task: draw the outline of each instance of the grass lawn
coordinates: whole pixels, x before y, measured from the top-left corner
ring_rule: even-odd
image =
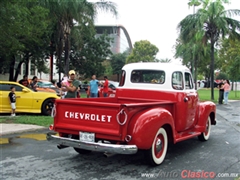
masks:
[[[47,127],[51,124],[53,124],[53,118],[50,116],[32,115],[17,115],[17,117],[11,117],[9,113],[9,117],[0,117],[0,123],[13,123],[26,124],[30,124],[43,126]],[[201,101],[211,101],[211,89],[200,89],[199,91],[198,89],[199,96]],[[240,100],[240,91],[231,91],[229,94],[229,100]],[[219,90],[215,88],[214,93],[214,99],[216,100],[212,101],[216,103],[218,102],[219,93]],[[86,97],[86,94],[81,94],[81,97],[84,98]]]
[[[53,118],[50,116],[45,116],[37,115],[39,116],[33,115],[18,115],[15,117],[11,117],[9,114],[9,117],[0,117],[0,123],[8,123],[25,124],[29,124],[43,126],[47,127],[51,124],[53,124]]]
[[[201,101],[209,101],[207,100],[211,101],[211,89],[204,89],[206,88],[198,90],[199,97]],[[231,91],[229,94],[229,100],[240,100],[240,91]],[[214,89],[214,98],[213,102],[217,103],[218,101],[219,95],[219,91],[218,89]]]

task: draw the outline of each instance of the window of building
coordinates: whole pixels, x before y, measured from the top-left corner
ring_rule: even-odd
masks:
[[[31,63],[31,68],[30,73],[31,75],[35,75],[36,68],[34,64]]]
[[[22,65],[22,70],[24,76],[26,73],[26,64],[24,62]]]

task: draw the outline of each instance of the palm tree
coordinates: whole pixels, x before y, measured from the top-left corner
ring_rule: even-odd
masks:
[[[214,100],[214,49],[220,39],[220,38],[224,38],[228,35],[240,36],[237,31],[240,29],[240,22],[236,20],[231,18],[233,14],[234,15],[240,15],[240,10],[234,9],[236,10],[225,10],[223,4],[229,2],[226,0],[202,0],[202,8],[198,10],[195,14],[189,15],[182,20],[178,26],[182,35],[183,39],[190,39],[193,33],[199,38],[201,38],[201,42],[206,45],[210,42],[211,54],[211,62],[210,66],[211,74],[211,99]]]
[[[44,6],[50,10],[50,15],[54,22],[56,22],[56,26],[55,26],[57,30],[53,36],[54,40],[56,44],[56,53],[58,62],[60,62],[64,51],[64,63],[65,71],[66,75],[69,70],[69,57],[71,44],[70,39],[71,34],[72,36],[72,29],[76,26],[84,26],[88,25],[90,28],[93,27],[93,23],[99,9],[100,10],[108,12],[113,13],[113,15],[117,15],[116,5],[110,1],[106,1],[102,0],[98,2],[93,3],[86,0],[68,0],[70,1],[64,0],[55,1],[49,0],[43,1]],[[80,33],[78,37],[80,41],[83,38]]]

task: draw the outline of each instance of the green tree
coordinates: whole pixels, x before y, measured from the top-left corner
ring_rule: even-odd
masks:
[[[91,77],[93,73],[94,74],[97,74],[95,75],[99,76],[103,75],[105,69],[102,63],[105,60],[112,55],[112,53],[110,49],[110,41],[112,41],[112,39],[105,34],[104,34],[97,38],[93,36],[86,36],[84,39],[84,45],[80,48],[78,48],[76,43],[73,43],[72,48],[72,50],[70,56],[70,67],[86,77]],[[71,42],[75,42],[73,38]],[[88,29],[86,29],[87,32],[84,33],[87,33]]]
[[[226,0],[202,0],[202,6],[194,15],[189,15],[182,20],[179,25],[180,29],[180,33],[183,35],[183,39],[188,38],[190,33],[195,31],[196,36],[207,45],[207,42],[210,41],[211,62],[210,66],[211,74],[211,99],[214,100],[214,82],[215,58],[214,54],[215,46],[220,38],[224,38],[228,34],[239,36],[236,30],[240,28],[240,22],[231,18],[232,15],[240,15],[240,10],[225,10],[223,4],[229,2]]]
[[[0,1],[0,13],[1,17],[0,24],[0,30],[3,34],[0,38],[0,58],[4,65],[2,69],[4,72],[8,69],[10,81],[16,81],[18,76],[19,71],[22,63],[28,64],[25,60],[25,58],[31,56],[31,54],[35,54],[40,51],[38,51],[38,47],[43,46],[46,42],[43,36],[46,32],[49,25],[49,21],[47,20],[48,10],[42,7],[38,6],[36,1],[22,0],[24,1]]]
[[[72,31],[75,25],[82,26],[92,26],[95,17],[99,9],[104,11],[114,13],[112,14],[117,15],[116,7],[115,4],[109,1],[102,1],[94,3],[89,2],[86,0],[74,0],[68,1],[64,0],[56,1],[46,0],[41,3],[50,10],[50,16],[56,24],[57,30],[56,34],[52,36],[54,39],[53,41],[55,42],[57,58],[60,63],[63,54],[64,52],[64,71],[66,74],[69,70],[69,60],[71,44],[71,37],[73,36]],[[82,40],[81,31],[78,37],[80,42]]]
[[[172,60],[168,58],[163,59],[163,58],[159,60],[157,60],[157,62],[166,63],[170,63]]]
[[[117,78],[119,81],[119,76],[121,73],[122,68],[125,64],[127,56],[127,52],[123,52],[125,53],[120,53],[112,55],[111,60],[111,64],[113,72],[113,74],[117,74]]]
[[[37,68],[37,70],[40,75],[40,80],[41,78],[42,73],[46,73],[45,74],[49,73],[50,70],[46,65],[47,62],[45,61],[38,61],[34,63]],[[31,61],[31,63],[33,62],[35,61]]]
[[[126,62],[126,63],[139,62],[154,62],[156,59],[156,55],[159,51],[159,49],[154,45],[149,42],[150,41],[144,40],[142,40],[134,43],[134,47],[130,55],[127,57]]]
[[[235,82],[240,80],[240,55],[239,51],[240,47],[240,39],[238,39],[232,38],[231,36],[228,38],[223,40],[220,47],[221,47],[219,51],[219,62],[222,66],[220,67],[220,71],[226,73],[233,82],[235,81]]]

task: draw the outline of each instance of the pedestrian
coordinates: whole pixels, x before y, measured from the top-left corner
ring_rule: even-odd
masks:
[[[108,97],[108,86],[109,84],[107,76],[104,76],[105,83],[104,81],[103,86],[103,97]]]
[[[15,91],[15,87],[11,86],[10,89],[11,90],[8,96],[9,97],[9,101],[11,106],[11,116],[15,116],[16,106],[16,98],[19,98],[21,96],[16,96]]]
[[[62,87],[65,88],[67,93],[66,92],[65,98],[77,98],[77,92],[79,85],[79,81],[75,79],[75,74],[76,74],[74,70],[70,70],[69,72],[69,76],[68,83],[66,83],[62,82]]]
[[[224,85],[223,81],[225,80],[221,79],[220,83],[218,84],[219,92],[219,97],[218,102],[219,104],[223,104],[224,94],[224,89],[222,89],[223,85]]]
[[[96,76],[94,73],[92,76],[92,80],[90,81],[89,88],[89,93],[90,97],[98,97],[98,87],[99,83],[97,79],[96,80]]]
[[[29,88],[30,86],[28,79],[28,75],[24,75],[23,77],[24,78],[20,80],[19,83],[19,84],[23,84],[22,85]]]
[[[229,80],[225,80],[225,82],[222,88],[223,90],[224,88],[224,104],[226,104],[227,106],[228,102],[228,99],[229,93],[231,89]]]
[[[37,91],[36,87],[37,89],[37,84],[38,80],[37,76],[35,76],[32,78],[32,82],[30,84],[31,89],[35,91],[36,93]]]

